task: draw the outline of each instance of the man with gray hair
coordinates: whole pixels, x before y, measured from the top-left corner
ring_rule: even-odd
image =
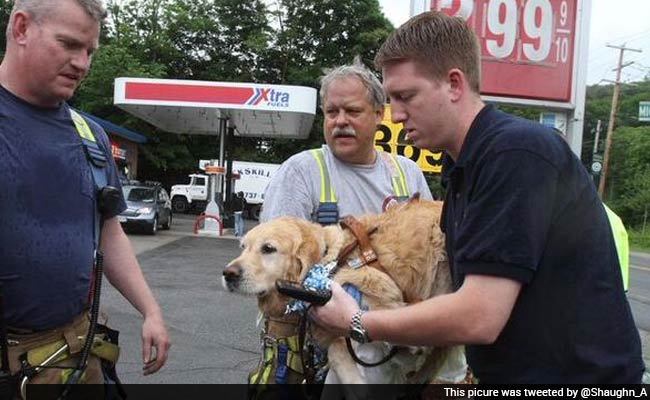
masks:
[[[304,151],[293,156],[283,163],[266,190],[264,206],[260,221],[267,221],[280,216],[290,215],[325,224],[337,223],[340,216],[382,212],[397,201],[419,191],[423,199],[431,199],[430,191],[421,171],[415,163],[406,157],[392,155],[376,150],[374,144],[375,134],[383,118],[385,97],[381,84],[373,73],[358,61],[353,64],[334,68],[321,78],[320,100],[324,116],[323,129],[326,144],[318,149]],[[393,185],[395,176],[400,184]],[[322,183],[325,183],[326,190],[321,191]]]
[[[353,64],[334,68],[321,78],[320,100],[324,116],[323,129],[326,144],[317,149],[307,150],[294,155],[283,163],[265,191],[264,206],[260,219],[264,222],[282,216],[292,216],[324,224],[338,223],[339,219],[348,215],[356,216],[371,213],[379,213],[419,191],[423,199],[432,199],[431,194],[420,168],[410,159],[376,150],[374,144],[375,134],[383,119],[385,98],[381,84],[375,75],[356,59]],[[367,370],[366,377],[373,383],[391,382],[394,371],[381,366]],[[378,360],[383,356],[373,344],[359,346],[356,353],[366,360]],[[338,377],[331,373],[327,375],[327,383],[339,383]],[[287,379],[286,383],[300,383],[301,378],[295,382]]]
[[[129,242],[116,216],[126,208],[107,136],[100,126],[82,117],[66,103],[89,71],[93,53],[97,49],[102,21],[106,13],[100,0],[16,0],[8,23],[6,52],[0,67],[0,185],[0,259],[2,263],[0,274],[4,306],[0,326],[9,333],[3,340],[12,344],[0,367],[3,373],[13,374],[30,383],[102,383],[116,361],[118,353],[108,330],[96,325],[98,297],[102,273],[143,316],[142,338],[143,374],[154,373],[164,365],[170,345],[161,310],[145,280]]]

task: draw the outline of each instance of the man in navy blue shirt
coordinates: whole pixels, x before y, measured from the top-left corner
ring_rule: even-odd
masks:
[[[640,383],[644,369],[639,338],[623,288],[617,255],[606,213],[588,174],[561,136],[539,124],[502,113],[493,106],[487,106],[480,100],[480,61],[478,41],[464,20],[433,12],[417,15],[390,36],[379,51],[375,64],[383,70],[384,86],[392,106],[392,120],[403,123],[410,139],[419,147],[445,151],[443,177],[447,190],[442,220],[456,291],[398,310],[371,311],[356,319],[355,330],[361,326],[370,338],[396,343],[440,346],[466,344],[467,361],[481,383]],[[318,322],[345,335],[359,307],[334,284],[333,300],[313,313]]]
[[[0,276],[4,297],[4,323],[19,344],[62,340],[63,334],[72,354],[78,352],[76,335],[85,331],[79,328],[88,323],[87,313],[95,246],[94,222],[97,197],[92,172],[80,137],[71,118],[71,111],[67,102],[89,70],[93,52],[97,49],[101,23],[106,13],[100,0],[62,0],[36,1],[16,0],[8,23],[6,52],[0,67],[0,207]],[[116,217],[126,207],[121,197],[118,202],[104,213],[99,249],[104,253],[104,273],[108,279],[142,315],[143,371],[146,375],[155,372],[165,364],[170,342],[161,311],[144,278],[129,242]],[[109,185],[120,188],[116,167],[110,155],[108,138],[100,127],[87,121],[100,149],[108,160],[104,171]],[[60,369],[42,369],[63,376]],[[9,360],[14,373],[17,366],[14,360]]]

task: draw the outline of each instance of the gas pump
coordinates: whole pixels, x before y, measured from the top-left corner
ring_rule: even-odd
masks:
[[[195,225],[197,226],[202,219],[204,222],[204,227],[196,233],[211,235],[222,236],[223,232],[223,217],[222,208],[223,204],[222,183],[225,172],[225,168],[217,165],[208,165],[205,169],[206,174],[209,176],[207,205],[204,214],[198,218]]]

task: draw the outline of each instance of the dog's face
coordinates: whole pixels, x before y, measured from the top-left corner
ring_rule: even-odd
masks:
[[[304,270],[320,260],[326,247],[322,226],[292,217],[283,217],[259,225],[249,231],[241,241],[242,254],[227,265],[223,273],[223,284],[225,288],[232,292],[263,297],[275,290],[275,283],[277,279],[299,280]]]

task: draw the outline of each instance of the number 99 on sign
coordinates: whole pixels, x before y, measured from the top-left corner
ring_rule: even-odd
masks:
[[[575,0],[433,0],[432,9],[463,18],[474,28],[482,42],[482,52],[485,57],[503,61],[531,63],[567,63],[569,58],[570,44],[573,22],[571,18],[575,8]]]

